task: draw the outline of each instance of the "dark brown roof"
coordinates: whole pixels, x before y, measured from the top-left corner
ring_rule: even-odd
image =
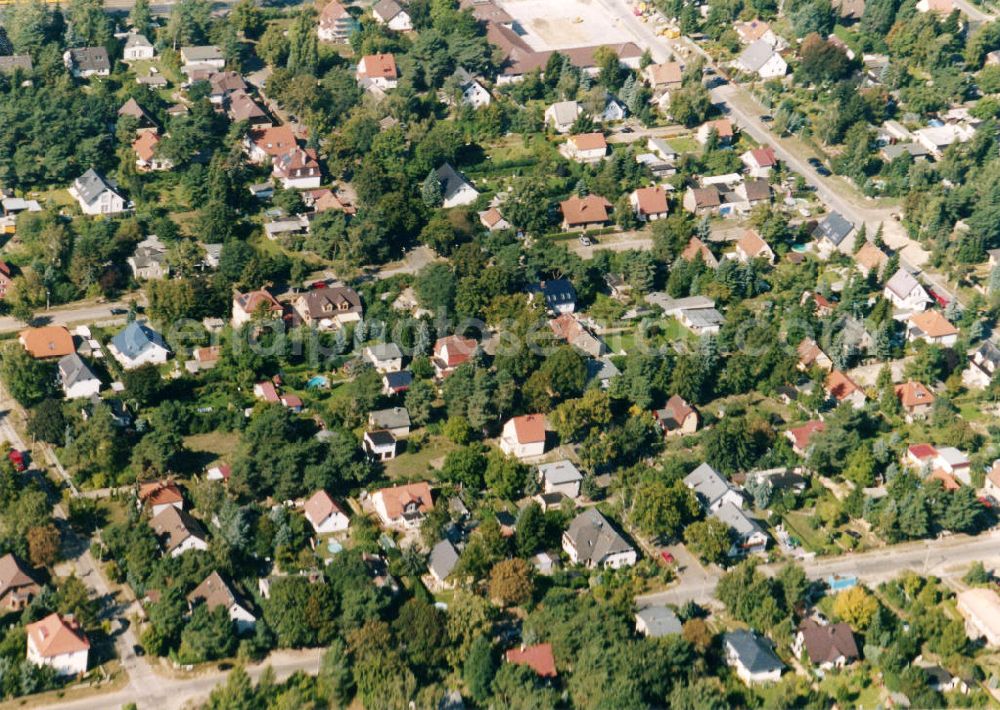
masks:
[[[804,646],[812,663],[817,664],[836,662],[840,657],[844,657],[848,662],[859,658],[859,654],[852,630],[846,623],[838,623],[825,626],[810,618],[806,618],[799,627],[799,631],[803,636]]]

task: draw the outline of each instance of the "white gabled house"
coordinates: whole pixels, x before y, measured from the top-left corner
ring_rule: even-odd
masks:
[[[115,359],[127,370],[134,369],[146,364],[164,364],[171,353],[161,335],[144,324],[134,321],[110,340],[108,348]]]
[[[318,490],[304,505],[305,516],[317,534],[325,534],[346,531],[349,526],[349,518],[325,490]]]
[[[85,673],[87,669],[90,643],[79,624],[75,620],[53,613],[37,622],[27,625],[25,629],[27,640],[27,661],[36,666],[47,666],[53,668],[57,675],[63,676],[78,675]]]

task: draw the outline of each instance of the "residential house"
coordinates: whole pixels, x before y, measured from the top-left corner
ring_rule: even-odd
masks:
[[[160,541],[165,553],[176,558],[191,549],[208,550],[207,536],[201,524],[187,512],[170,506],[149,520],[149,524],[155,535]]]
[[[800,426],[788,429],[785,433],[786,438],[791,442],[794,453],[800,456],[805,457],[808,453],[809,447],[814,436],[825,431],[825,422],[818,420],[812,420]]]
[[[291,127],[286,124],[276,126],[271,126],[263,129],[250,132],[246,138],[244,144],[251,162],[262,165],[271,164],[275,159],[287,154],[297,147],[296,137]]]
[[[605,107],[599,119],[602,123],[611,123],[623,120],[627,117],[628,113],[627,107],[620,101],[608,94],[605,99]]]
[[[832,5],[843,25],[850,25],[861,20],[867,0],[834,0]]]
[[[825,390],[829,398],[839,405],[844,402],[848,402],[856,409],[863,408],[867,397],[864,392],[849,376],[838,370],[834,369],[828,373],[825,384]]]
[[[322,181],[322,173],[316,152],[311,148],[302,148],[296,147],[273,159],[272,175],[280,181],[285,189],[303,189],[318,188]]]
[[[647,148],[660,159],[672,165],[680,155],[665,139],[652,136],[647,139]]]
[[[155,119],[133,98],[129,98],[119,109],[117,113],[118,117],[130,117],[136,120],[136,133],[140,134],[148,132],[157,132],[159,127]]]
[[[714,132],[720,144],[725,145],[729,144],[734,136],[734,129],[730,119],[716,119],[718,120],[709,121],[701,125],[695,134],[695,138],[698,143],[703,146],[708,142],[710,135]]]
[[[462,174],[457,172],[449,163],[445,163],[435,171],[442,188],[442,205],[445,209],[471,204],[479,197],[479,193],[474,187]]]
[[[380,0],[372,6],[372,12],[373,16],[378,23],[387,27],[391,30],[398,32],[405,32],[413,29],[410,16],[396,0]]]
[[[937,344],[947,347],[953,346],[957,341],[959,333],[958,329],[953,325],[937,310],[929,310],[912,314],[908,320],[908,325],[906,337],[908,341],[922,340],[931,344]]]
[[[66,50],[63,55],[63,63],[75,78],[88,78],[92,76],[108,77],[111,72],[111,65],[108,53],[105,47],[81,47]]]
[[[91,168],[74,181],[73,185],[68,188],[70,195],[76,200],[85,215],[99,215],[118,214],[127,210],[128,204],[115,183],[97,172]]]
[[[165,278],[169,273],[169,266],[166,260],[167,247],[155,235],[151,235],[138,244],[133,255],[126,260],[130,267],[134,277],[138,280],[159,280]]]
[[[996,500],[1000,501],[1000,459],[996,459],[993,463],[991,467],[987,472],[985,477],[983,491],[984,494],[991,497]]]
[[[912,423],[916,419],[926,417],[931,411],[935,398],[931,390],[921,383],[910,380],[895,386],[895,394],[899,400],[907,421]]]
[[[736,670],[737,675],[747,686],[765,682],[777,682],[780,678],[784,666],[775,653],[771,642],[753,631],[741,629],[724,634],[723,641],[727,663]]]
[[[913,133],[916,142],[923,146],[934,158],[940,160],[949,146],[955,143],[962,143],[970,141],[975,134],[975,128],[965,123],[958,124],[949,123],[939,126],[932,126],[920,129]]]
[[[639,610],[635,614],[635,626],[636,632],[650,638],[660,638],[670,635],[680,635],[682,631],[682,624],[676,613],[667,607],[663,606],[650,606]]]
[[[180,48],[180,57],[182,64],[182,72],[190,77],[193,74],[202,73],[206,74],[223,69],[225,65],[225,56],[217,46],[189,46]]]
[[[131,370],[146,364],[164,364],[171,353],[161,335],[143,323],[133,321],[109,341],[108,348],[114,358],[127,370]]]
[[[547,679],[556,678],[558,675],[551,643],[547,643],[514,649],[510,649],[506,652],[505,657],[508,663],[527,666],[533,670],[537,676]]]
[[[841,245],[854,231],[854,226],[837,212],[831,212],[821,221],[817,225],[812,234],[813,238],[817,240],[821,252],[827,254],[840,249]]]
[[[213,481],[222,481],[227,482],[231,476],[231,467],[226,464],[217,464],[217,465],[210,467],[206,470],[206,480]]]
[[[363,354],[364,359],[371,363],[379,373],[396,372],[402,369],[402,365],[403,353],[395,343],[390,342],[388,343],[378,343],[364,347]]]
[[[90,644],[81,626],[72,617],[65,617],[53,613],[43,619],[25,626],[27,641],[27,661],[36,666],[47,666],[53,669],[58,676],[82,675],[87,669]]]
[[[562,134],[569,133],[578,118],[584,111],[577,101],[563,101],[552,104],[548,107],[544,113],[544,117],[545,125]]]
[[[439,588],[449,588],[453,586],[449,579],[459,560],[459,553],[449,540],[445,539],[438,542],[431,550],[427,564],[429,573]]]
[[[611,524],[596,508],[587,508],[572,520],[562,537],[562,546],[572,563],[584,565],[589,568],[617,568],[635,565],[637,558],[636,550]]]
[[[387,372],[383,374],[382,379],[383,387],[382,391],[385,396],[392,396],[401,394],[406,392],[412,384],[413,376],[411,372],[407,371],[399,371],[395,372]]]
[[[538,476],[544,494],[558,493],[570,499],[576,499],[580,494],[581,484],[584,476],[571,461],[564,459],[559,461],[538,465]]]
[[[661,308],[665,316],[675,318],[683,325],[699,335],[706,335],[718,333],[724,320],[722,315],[714,308],[715,302],[710,298],[703,296],[696,296],[681,298],[672,298],[663,293],[656,292],[647,294],[645,299],[647,303]]]
[[[966,632],[970,639],[978,639],[982,638],[987,646],[993,648],[1000,647],[1000,597],[994,589],[980,588],[973,588],[960,592],[957,596],[957,608],[965,620]]]
[[[775,256],[773,251],[764,239],[760,237],[757,231],[752,229],[746,229],[736,244],[736,257],[743,263],[748,263],[755,259],[761,259],[770,264],[774,264]]]
[[[233,123],[245,122],[251,130],[265,129],[273,125],[272,120],[260,105],[244,90],[240,89],[230,93],[226,102],[227,106],[227,114]]]
[[[584,197],[574,195],[560,203],[560,209],[563,216],[562,227],[565,231],[580,229],[585,230],[604,228],[610,220],[608,211],[613,207],[606,198],[592,194]]]
[[[21,611],[40,593],[42,587],[34,577],[30,568],[26,566],[12,554],[9,553],[0,558],[0,609],[5,613]]]
[[[770,46],[775,47],[779,45],[780,38],[771,28],[768,22],[758,19],[754,19],[749,21],[735,23],[734,28],[741,43],[745,45],[749,45],[759,40],[766,40]]]
[[[398,439],[405,438],[409,435],[411,423],[407,408],[398,406],[370,412],[368,419],[368,427],[374,430],[387,430]]]
[[[713,513],[725,505],[732,505],[736,507],[742,507],[745,502],[742,493],[719,473],[707,463],[702,463],[683,479],[685,485],[694,491],[703,507],[709,512]]]
[[[697,431],[699,424],[699,416],[697,411],[679,395],[675,394],[669,398],[664,407],[653,412],[657,423],[667,436],[675,436],[692,434]]]
[[[721,506],[711,511],[711,515],[728,526],[732,532],[733,543],[727,554],[731,557],[737,557],[747,554],[763,553],[767,550],[768,538],[762,527],[742,509],[742,501],[739,506],[731,502],[724,502]]]
[[[717,268],[719,264],[718,260],[704,242],[696,236],[692,236],[684,250],[680,253],[679,258],[688,261],[693,261],[700,258],[706,266],[713,269]]]
[[[787,73],[788,66],[786,62],[773,46],[763,39],[759,39],[748,46],[739,56],[735,62],[735,66],[740,70],[752,74],[757,74],[759,78],[764,80],[782,77]]]
[[[309,230],[309,218],[303,214],[293,215],[288,218],[269,221],[264,223],[264,231],[268,239],[275,240],[308,234]]]
[[[866,240],[859,250],[854,255],[854,259],[857,267],[862,276],[867,278],[870,274],[874,273],[876,277],[880,277],[882,272],[890,258],[877,246],[872,242]]]
[[[171,169],[173,165],[171,160],[157,155],[157,149],[162,140],[156,132],[152,131],[141,132],[132,144],[132,149],[136,156],[135,166],[141,171],[162,171]]]
[[[768,178],[771,170],[777,165],[777,159],[773,149],[768,146],[760,148],[751,149],[743,153],[740,157],[741,161],[746,168],[749,175],[755,178]]]
[[[310,523],[316,534],[320,535],[346,531],[349,526],[349,518],[326,491],[321,489],[315,492],[304,505],[304,513],[306,518]]]
[[[571,135],[563,145],[561,152],[567,159],[582,163],[597,163],[604,159],[607,153],[608,145],[603,134],[598,131],[584,134]]]
[[[478,349],[478,343],[474,339],[466,338],[456,335],[452,335],[438,339],[435,343],[432,360],[437,377],[441,378],[451,373],[458,367],[472,358]]]
[[[241,73],[234,71],[219,71],[211,74],[208,79],[209,89],[208,97],[211,103],[223,110],[236,92],[248,93],[249,87]]]
[[[551,279],[539,282],[528,287],[529,301],[533,301],[537,297],[541,297],[544,301],[546,308],[550,311],[557,314],[570,314],[574,312],[576,303],[576,291],[570,279]]]
[[[98,393],[101,387],[101,381],[90,369],[79,355],[74,352],[61,358],[58,363],[58,370],[60,383],[66,398],[71,399],[89,397]]]
[[[0,74],[10,75],[18,71],[29,73],[33,70],[33,63],[30,55],[23,54],[21,55],[0,56]]]
[[[825,670],[844,667],[860,659],[860,655],[853,632],[847,623],[822,624],[812,618],[806,618],[800,623],[792,648],[796,656],[801,656],[804,651],[813,665]]]
[[[602,389],[607,390],[610,386],[612,380],[620,375],[621,373],[609,356],[605,355],[600,358],[590,358],[586,361],[588,382],[592,381],[596,381]]]
[[[191,611],[200,604],[204,604],[210,612],[220,607],[224,609],[235,626],[237,633],[244,633],[254,629],[256,618],[250,609],[250,604],[237,596],[233,589],[222,577],[217,571],[212,571],[206,579],[187,595],[188,606]]]
[[[373,86],[383,90],[393,89],[397,87],[399,76],[394,55],[390,53],[379,53],[363,56],[356,67],[356,78],[360,85],[364,87]]]
[[[638,219],[643,222],[653,221],[667,217],[668,213],[668,204],[666,192],[661,186],[639,188],[632,192],[629,197],[630,203]]]
[[[932,300],[924,288],[908,270],[901,268],[886,282],[883,292],[884,297],[888,300],[897,308],[908,311],[924,311]]]
[[[1000,366],[1000,349],[991,341],[987,340],[970,352],[968,365],[962,374],[962,381],[965,386],[974,389],[984,389],[989,386],[994,374]]]
[[[153,518],[169,507],[184,510],[183,496],[177,484],[170,480],[158,480],[139,484],[136,503],[138,509],[148,508]]]
[[[345,43],[349,41],[350,36],[359,26],[357,21],[338,0],[330,0],[320,13],[317,34],[320,41],[327,42]]]
[[[27,328],[19,333],[19,342],[33,359],[61,358],[76,352],[72,336],[64,326],[43,326],[35,328]]]
[[[133,31],[129,33],[126,39],[123,51],[123,59],[126,62],[154,59],[155,55],[155,48],[145,35]]]
[[[492,96],[489,90],[476,78],[468,74],[461,82],[459,86],[461,93],[461,104],[467,106],[477,109],[489,106],[492,102]]]
[[[425,515],[433,509],[433,499],[429,485],[425,482],[419,482],[380,489],[372,497],[372,505],[384,527],[392,527],[415,528],[419,526]]]
[[[642,77],[657,96],[682,88],[683,66],[677,62],[671,61],[657,64],[651,64],[643,70]]]
[[[370,458],[377,461],[387,461],[395,458],[397,454],[397,439],[390,431],[384,430],[376,430],[372,431],[366,431],[363,436],[363,448]]]
[[[705,187],[693,187],[689,186],[686,190],[682,202],[683,207],[689,212],[698,216],[706,216],[718,212],[722,203],[720,194],[718,188],[714,185],[709,185]]]
[[[234,329],[238,329],[244,324],[256,318],[261,318],[265,320],[275,320],[283,318],[284,308],[270,292],[264,289],[243,293],[235,292],[233,298],[231,324]]]
[[[479,212],[478,215],[480,222],[489,232],[494,232],[511,229],[512,225],[504,218],[499,210],[495,206],[483,211]]]
[[[307,291],[299,295],[293,303],[294,308],[307,326],[323,329],[339,329],[345,325],[361,321],[363,310],[360,297],[354,289],[344,286],[331,286]]]
[[[771,203],[771,188],[767,179],[761,178],[750,178],[737,185],[733,191],[735,198],[727,196],[724,202],[733,203],[736,210],[746,213],[757,205]],[[720,208],[721,213],[725,208]]]
[[[571,314],[563,314],[549,321],[549,325],[556,338],[569,344],[593,358],[599,358],[606,354],[607,346],[602,340],[593,334]]]
[[[499,444],[500,448],[505,454],[522,460],[540,456],[545,453],[546,435],[544,414],[531,414],[514,417],[507,421],[503,428]]]

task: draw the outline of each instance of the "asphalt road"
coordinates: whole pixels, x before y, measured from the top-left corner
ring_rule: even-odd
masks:
[[[69,326],[82,323],[95,324],[120,324],[125,322],[125,314],[116,315],[112,313],[112,309],[128,310],[129,306],[126,300],[98,304],[89,303],[57,308],[36,313],[36,318],[49,324],[55,324]],[[26,327],[23,322],[10,316],[0,317],[0,333],[21,331]],[[137,296],[137,300],[142,303],[141,296]]]
[[[808,577],[815,580],[824,579],[831,575],[855,576],[865,583],[876,584],[889,580],[908,570],[922,574],[943,577],[962,576],[972,562],[981,561],[989,569],[1000,568],[1000,530],[994,530],[978,536],[954,535],[946,538],[895,545],[861,553],[819,558],[800,562]],[[690,600],[704,603],[712,597],[717,579],[700,574],[689,578],[683,575],[679,584],[667,590],[637,597],[637,604],[643,606],[658,604],[680,604]],[[763,565],[762,570],[766,573],[775,573],[782,565]]]

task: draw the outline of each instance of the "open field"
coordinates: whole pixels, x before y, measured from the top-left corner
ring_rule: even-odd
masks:
[[[527,34],[521,37],[534,49],[540,51],[620,43],[632,41],[632,36],[611,22],[605,9],[592,0],[504,0],[500,4],[514,18]]]

